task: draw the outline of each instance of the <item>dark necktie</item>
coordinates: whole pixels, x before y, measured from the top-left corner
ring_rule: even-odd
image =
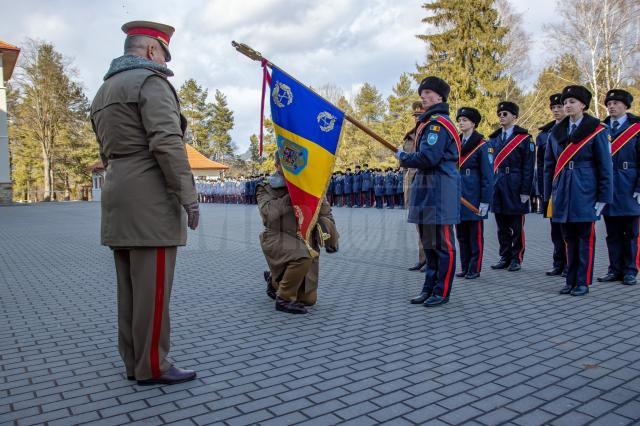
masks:
[[[503,145],[504,145],[504,144],[506,140],[506,132],[502,132],[502,134],[501,141]]]
[[[569,136],[570,137],[572,136],[575,131],[577,127],[575,123],[573,124],[572,124],[570,129]]]
[[[620,124],[616,119],[614,122],[613,120],[612,127],[613,131],[616,132],[620,125]]]

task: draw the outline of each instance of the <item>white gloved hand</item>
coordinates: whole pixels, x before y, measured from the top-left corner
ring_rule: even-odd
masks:
[[[639,205],[640,203],[640,193],[634,192],[633,196],[636,200]]]
[[[395,157],[399,159],[401,154],[405,152],[402,147],[398,147],[396,153],[395,152]]]
[[[530,197],[529,195],[522,195],[521,193],[520,198],[521,203],[525,203],[529,201]]]
[[[606,203],[598,202],[597,201],[594,207],[594,208],[596,211],[596,216],[600,216],[602,211],[606,205]]]
[[[479,206],[479,210],[480,216],[484,216],[483,217],[488,213],[489,208],[489,204],[487,203],[480,203]]]

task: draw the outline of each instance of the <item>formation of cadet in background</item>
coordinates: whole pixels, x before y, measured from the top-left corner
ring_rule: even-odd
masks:
[[[405,193],[404,170],[387,168],[384,172],[380,169],[369,169],[366,163],[362,168],[357,164],[353,173],[349,167],[344,173],[340,171],[334,172],[328,185],[326,197],[331,207],[341,207],[362,208],[375,207],[380,209],[384,207],[391,209],[396,208],[405,208],[406,204]],[[196,186],[200,203],[251,204],[256,204],[256,186],[265,179],[265,175],[235,178],[214,181],[198,180]]]

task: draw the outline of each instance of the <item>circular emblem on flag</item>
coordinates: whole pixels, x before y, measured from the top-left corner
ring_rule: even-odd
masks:
[[[323,132],[329,132],[334,129],[335,122],[337,118],[328,112],[324,111],[319,113],[317,117],[317,121],[320,127]]]
[[[293,101],[293,95],[290,87],[283,83],[276,81],[273,88],[272,93],[272,98],[276,106],[281,108],[290,105]]]

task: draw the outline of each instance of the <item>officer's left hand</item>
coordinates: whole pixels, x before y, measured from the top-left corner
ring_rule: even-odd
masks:
[[[634,192],[633,196],[636,200],[639,205],[640,203],[640,193]]]
[[[594,207],[594,208],[596,211],[596,216],[600,216],[602,211],[606,205],[606,203],[598,202],[597,201]]]
[[[395,154],[395,157],[399,159],[401,154],[405,152],[402,147],[398,147]]]
[[[529,195],[522,195],[521,193],[520,197],[521,203],[525,203],[529,201],[530,197]]]
[[[187,222],[188,226],[191,230],[195,230],[199,223],[199,205],[197,201],[190,204],[183,205],[187,215]]]

